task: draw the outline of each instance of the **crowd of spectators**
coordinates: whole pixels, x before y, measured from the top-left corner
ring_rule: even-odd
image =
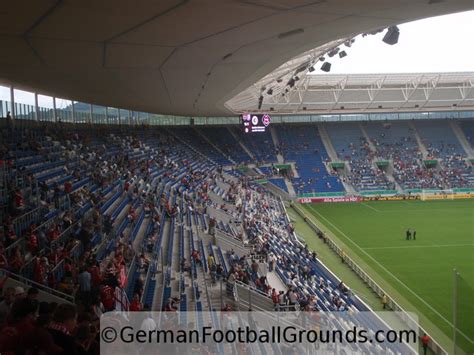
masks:
[[[53,142],[55,158],[61,171],[50,179],[34,181],[44,173],[31,174],[27,184],[17,186],[18,177],[32,168],[21,169],[19,164],[23,156],[38,158],[41,164],[47,165],[53,161],[40,159],[41,145],[35,150],[29,145],[14,147],[15,141],[25,141],[30,134],[29,130],[11,129],[2,131],[2,137],[16,138],[2,140],[2,176],[5,187],[14,192],[9,198],[0,243],[0,267],[14,280],[20,274],[33,280],[40,290],[74,297],[75,303],[66,313],[61,305],[47,312],[48,305],[31,304],[23,302],[18,307],[10,299],[11,290],[7,289],[1,294],[9,306],[4,321],[1,325],[3,337],[0,341],[0,352],[10,352],[26,319],[32,335],[43,328],[71,338],[64,344],[62,340],[38,347],[47,353],[76,352],[86,345],[89,352],[96,335],[89,332],[85,340],[82,327],[76,327],[71,320],[102,312],[116,309],[141,310],[149,306],[139,303],[143,292],[143,280],[139,277],[133,286],[133,296],[130,301],[124,296],[127,285],[127,272],[135,252],[131,245],[130,232],[137,223],[137,210],[141,210],[154,221],[153,235],[148,242],[152,246],[159,231],[161,213],[173,218],[181,213],[178,203],[172,204],[168,194],[158,194],[151,186],[152,172],[159,169],[162,173],[158,178],[158,182],[168,178],[174,182],[175,193],[184,197],[186,207],[198,211],[205,210],[208,198],[207,183],[199,184],[205,178],[215,178],[216,170],[202,172],[193,168],[191,161],[195,156],[169,136],[151,136],[155,147],[150,150],[144,140],[134,135],[111,134],[101,138],[100,134],[76,133],[45,128],[43,134],[47,142]],[[127,233],[114,234],[118,224],[116,219],[103,208],[107,198],[115,192],[122,197],[127,197],[131,202],[122,209],[130,227]],[[45,208],[36,221],[29,221],[27,228],[16,228],[16,222],[40,207]],[[52,319],[51,324],[38,322],[33,316],[42,306]],[[150,262],[143,252],[135,258],[145,272]],[[113,244],[107,254],[100,257],[98,245],[103,246],[109,239]],[[77,163],[73,171],[68,164],[71,156]],[[73,188],[80,181],[88,179],[86,184]],[[67,330],[61,323],[65,321],[71,323]],[[24,346],[31,350],[32,343]],[[56,308],[60,310],[61,315],[56,314]],[[60,316],[65,315],[70,318],[64,319]],[[86,209],[88,213],[78,213]],[[178,171],[186,172],[178,175]]]
[[[350,172],[348,175],[349,182],[358,190],[393,190],[395,186],[392,182],[388,180],[384,170],[381,169],[374,165],[376,153],[372,151],[367,141],[364,137],[360,137],[360,141],[356,143],[352,142],[348,144],[347,148],[338,153],[338,159],[350,161]]]

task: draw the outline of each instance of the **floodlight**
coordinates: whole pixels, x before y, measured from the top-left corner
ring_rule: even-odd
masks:
[[[389,27],[382,41],[390,45],[393,45],[397,43],[399,38],[399,28],[396,26],[393,26]]]

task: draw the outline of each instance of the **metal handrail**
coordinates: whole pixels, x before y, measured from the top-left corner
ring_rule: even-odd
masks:
[[[12,279],[33,287],[57,297],[64,299],[66,302],[75,303],[75,296],[67,294],[44,285],[31,280],[20,275],[4,269],[0,269],[0,273],[9,277]]]

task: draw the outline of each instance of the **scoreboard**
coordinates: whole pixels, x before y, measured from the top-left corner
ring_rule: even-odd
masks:
[[[249,133],[264,132],[269,125],[271,120],[270,116],[267,114],[254,114],[246,113],[241,115],[243,128],[245,133]]]

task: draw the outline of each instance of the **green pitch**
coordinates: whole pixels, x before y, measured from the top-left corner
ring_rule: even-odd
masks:
[[[334,234],[348,249],[348,255],[354,253],[382,278],[386,285],[393,287],[415,308],[416,312],[425,316],[448,336],[452,338],[453,305],[452,301],[453,279],[453,268],[457,269],[461,276],[458,295],[458,344],[469,353],[473,353],[474,325],[474,200],[453,200],[449,201],[382,201],[358,203],[324,203],[304,205],[308,212]],[[416,229],[416,240],[405,241],[405,233],[408,228]]]

